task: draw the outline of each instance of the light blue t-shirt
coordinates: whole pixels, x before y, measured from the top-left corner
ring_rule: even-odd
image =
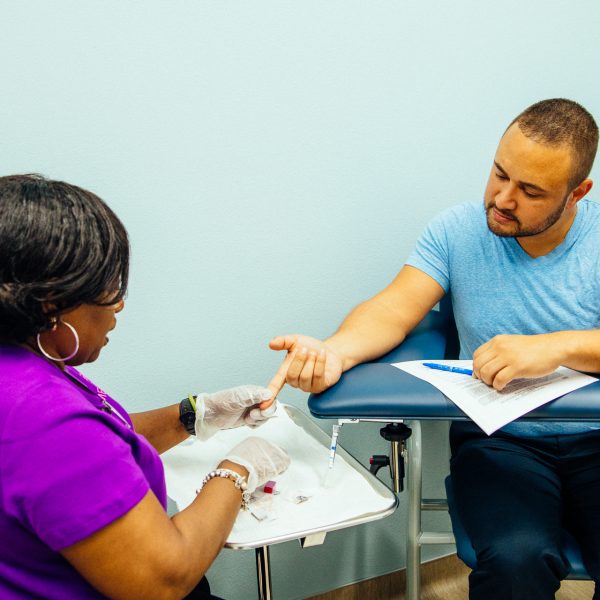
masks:
[[[566,330],[600,329],[600,204],[584,199],[579,202],[576,217],[564,241],[546,256],[532,258],[521,248],[516,239],[499,237],[488,229],[483,203],[465,203],[446,210],[432,221],[418,240],[416,247],[406,263],[428,274],[450,293],[460,341],[460,359],[470,359],[477,348],[498,334],[538,334]],[[522,423],[511,423],[502,430],[524,436],[576,433],[599,427],[580,423]]]

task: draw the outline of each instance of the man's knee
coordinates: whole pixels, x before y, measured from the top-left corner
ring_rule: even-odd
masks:
[[[505,580],[517,582],[523,579],[540,578],[555,580],[559,582],[567,575],[568,567],[560,551],[559,543],[544,538],[538,533],[531,531],[523,532],[508,532],[494,540],[489,540],[482,548],[476,548],[477,556],[477,570],[482,570]]]

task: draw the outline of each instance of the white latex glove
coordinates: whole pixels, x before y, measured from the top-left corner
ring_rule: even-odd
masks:
[[[257,406],[250,409],[248,413],[247,418],[253,423],[248,426],[255,427],[264,424],[270,417],[274,416],[277,409],[277,399],[266,409],[262,410]]]
[[[262,485],[284,471],[290,465],[290,460],[286,451],[279,447],[261,438],[252,436],[247,438],[234,447],[224,459],[238,464],[246,468],[249,474],[247,485],[247,490],[252,493],[258,486]]]
[[[255,427],[263,423],[271,416],[270,409],[262,412],[256,405],[271,398],[272,392],[267,388],[255,385],[244,385],[212,393],[205,393],[197,395],[196,404],[196,414],[195,429],[197,438],[204,441],[208,439],[219,430],[235,428],[244,425]]]

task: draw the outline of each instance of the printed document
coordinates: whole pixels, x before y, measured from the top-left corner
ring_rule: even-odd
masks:
[[[436,387],[453,402],[485,432],[489,435],[498,429],[538,407],[556,398],[574,390],[597,381],[597,378],[561,366],[554,372],[544,377],[532,379],[515,379],[500,392],[471,376],[458,373],[433,369],[424,366],[422,361],[407,361],[392,364],[394,366],[430,383]],[[431,362],[451,366],[472,369],[472,360],[436,360]]]

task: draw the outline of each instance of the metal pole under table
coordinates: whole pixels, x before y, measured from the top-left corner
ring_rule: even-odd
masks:
[[[255,551],[258,589],[258,596],[259,600],[272,600],[271,585],[269,546],[264,546],[256,547]]]

